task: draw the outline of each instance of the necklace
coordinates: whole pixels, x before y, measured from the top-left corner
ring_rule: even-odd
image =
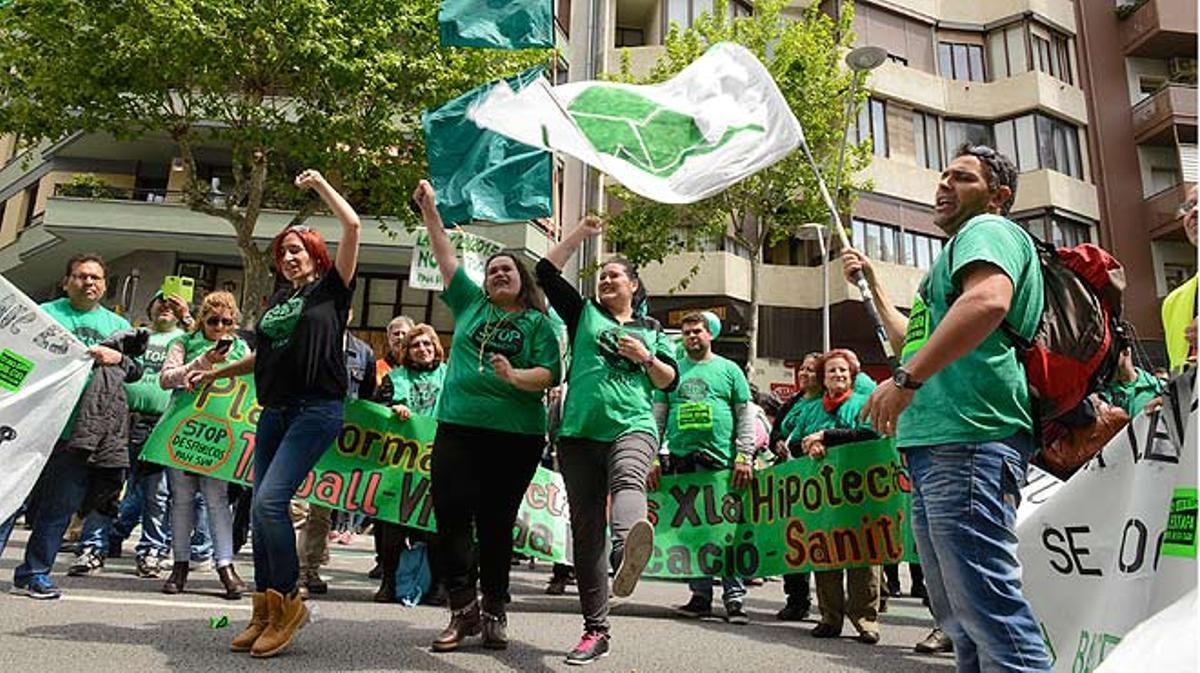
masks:
[[[488,311],[485,320],[485,324],[481,332],[481,336],[480,345],[478,351],[478,372],[483,374],[484,370],[483,358],[486,348],[503,329],[511,326],[511,322],[507,313],[500,316],[498,321],[492,322],[495,309],[494,305],[488,302]]]

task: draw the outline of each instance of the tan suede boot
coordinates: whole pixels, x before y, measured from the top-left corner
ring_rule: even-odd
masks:
[[[286,596],[274,590],[267,590],[268,625],[252,646],[251,653],[254,658],[265,658],[275,656],[289,647],[299,630],[307,623],[309,612],[296,590]]]
[[[231,644],[231,652],[249,652],[256,641],[266,628],[268,624],[268,614],[266,593],[256,592],[252,594],[253,604],[253,610],[251,620],[247,627],[235,637]]]

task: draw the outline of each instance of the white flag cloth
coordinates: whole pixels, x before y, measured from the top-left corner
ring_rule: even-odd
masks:
[[[16,511],[35,484],[87,381],[93,362],[82,343],[61,326],[4,277],[0,276],[0,377],[0,521],[4,521]]]
[[[502,83],[467,114],[476,124],[529,145],[568,154],[608,174],[639,195],[664,203],[691,203],[713,195],[786,157],[800,142],[802,129],[766,68],[746,49],[733,43],[718,43],[669,81],[655,85],[634,85],[586,80],[552,87],[543,77],[516,92]]]

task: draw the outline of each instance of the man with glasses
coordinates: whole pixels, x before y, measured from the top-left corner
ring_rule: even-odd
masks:
[[[1171,372],[1181,370],[1188,363],[1195,363],[1197,351],[1197,293],[1198,289],[1197,276],[1194,276],[1174,290],[1163,300],[1162,315],[1164,334]],[[1188,199],[1178,211],[1178,215],[1183,218],[1183,227],[1188,240],[1193,246],[1197,245],[1198,208],[1197,203],[1197,187],[1194,183],[1188,190]]]
[[[178,296],[167,296],[160,290],[154,295],[147,309],[147,315],[151,320],[151,332],[146,351],[142,359],[143,373],[140,379],[125,386],[130,415],[130,432],[129,453],[131,468],[125,492],[116,519],[93,511],[85,521],[78,545],[77,558],[67,572],[72,576],[88,575],[103,567],[106,557],[120,557],[122,544],[140,520],[141,535],[136,547],[135,566],[137,576],[144,578],[158,578],[162,567],[168,563],[170,530],[167,515],[169,489],[163,465],[141,462],[139,458],[142,446],[161,416],[170,406],[172,391],[163,389],[158,378],[171,342],[184,333],[179,324],[188,325],[192,322],[188,305]]]
[[[1043,310],[1043,282],[1038,257],[1031,237],[1007,217],[1015,196],[1018,172],[1010,160],[987,147],[964,145],[942,173],[936,189],[934,222],[951,238],[921,283],[907,319],[888,299],[868,260],[855,249],[842,253],[847,277],[862,270],[875,294],[886,331],[902,362],[891,380],[879,384],[862,412],[879,432],[896,437],[898,448],[906,453],[913,480],[911,521],[934,615],[952,642],[960,671],[1049,671],[1051,666],[1038,623],[1022,593],[1014,521],[1028,462],[1035,449],[1030,399],[1025,373],[1011,339],[1000,326],[1005,323],[1027,340],[1033,338]]]
[[[29,519],[33,528],[25,550],[24,561],[15,571],[12,592],[38,599],[56,599],[62,594],[50,579],[50,572],[71,516],[80,509],[93,484],[107,468],[96,468],[89,464],[89,455],[81,451],[67,450],[66,440],[71,436],[79,411],[77,403],[30,497]],[[140,377],[140,364],[116,350],[98,344],[116,332],[132,329],[128,320],[100,305],[106,291],[107,270],[101,257],[95,254],[77,254],[70,259],[61,285],[66,297],[41,305],[46,312],[87,346],[97,366],[118,366],[126,371],[126,381]],[[11,518],[0,531],[0,541],[6,542],[12,523]]]

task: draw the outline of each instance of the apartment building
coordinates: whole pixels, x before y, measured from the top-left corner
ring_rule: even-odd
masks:
[[[1145,213],[1170,214],[1181,198],[1182,183],[1195,180],[1195,98],[1179,75],[1188,68],[1172,54],[1186,46],[1175,35],[1190,29],[1192,55],[1195,51],[1195,7],[1186,0],[1151,0],[1122,20],[1113,5],[1065,0],[858,0],[855,17],[857,42],[886,48],[889,58],[869,79],[871,98],[854,127],[855,139],[872,139],[876,157],[864,174],[875,187],[860,196],[853,212],[853,242],[876,260],[892,298],[904,309],[945,238],[930,222],[937,176],[953,149],[964,141],[989,143],[1014,158],[1022,172],[1013,218],[1043,238],[1063,245],[1091,241],[1109,246],[1132,266],[1131,310],[1142,337],[1154,344],[1156,301],[1176,281],[1194,271],[1194,258],[1181,246],[1178,222],[1167,219],[1147,227]],[[180,204],[178,162],[166,137],[120,142],[108,137],[79,135],[41,146],[26,147],[9,138],[0,141],[0,271],[42,298],[49,297],[70,253],[93,248],[113,258],[110,301],[127,305],[136,318],[163,274],[193,275],[203,289],[239,288],[240,266],[228,224],[190,211]],[[574,81],[617,69],[625,49],[636,71],[652,67],[671,21],[687,25],[713,6],[711,0],[557,0],[564,69]],[[824,271],[815,240],[796,240],[763,251],[755,381],[784,387],[794,379],[790,364],[821,345]],[[655,316],[671,328],[690,310],[713,309],[727,323],[717,350],[744,364],[748,351],[750,267],[746,252],[725,241],[702,253],[687,253],[645,270]],[[451,318],[429,292],[411,290],[406,282],[412,242],[403,232],[394,240],[369,224],[364,230],[363,274],[356,303],[356,329],[377,339],[388,317],[404,312],[448,332]],[[828,269],[832,343],[854,348],[877,373],[883,360],[855,291],[842,282],[839,263]],[[607,209],[603,177],[568,159],[558,173],[558,202],[565,227],[587,210]],[[486,235],[534,259],[553,242],[540,227],[529,223],[487,227]],[[216,193],[229,176],[221,148],[206,149],[200,171]],[[99,198],[72,187],[73,175],[94,173],[111,188]],[[288,212],[268,211],[255,235],[265,241],[286,222]],[[337,223],[317,216],[312,223],[336,243]],[[733,14],[753,12],[753,3],[733,0]],[[702,271],[683,288],[676,287],[698,263]],[[1174,5],[1190,5],[1191,20],[1172,13]],[[1173,151],[1175,174],[1162,169]]]
[[[1183,232],[1179,209],[1197,178],[1197,6],[1194,0],[1152,0],[1128,3],[1120,0],[1116,3],[1077,2],[1082,80],[1092,121],[1089,141],[1101,209],[1100,241],[1127,265],[1126,312],[1153,356],[1162,359],[1162,329],[1159,313],[1161,298],[1197,271],[1196,249],[1189,245]]]
[[[983,3],[948,0],[858,0],[853,23],[858,44],[886,48],[889,59],[871,74],[868,84],[871,94],[852,131],[856,140],[872,139],[875,157],[863,176],[873,181],[873,191],[859,195],[852,217],[853,243],[877,261],[891,298],[906,309],[918,282],[941,249],[945,236],[931,222],[937,176],[955,148],[965,141],[990,144],[1014,159],[1022,173],[1012,218],[1042,238],[1060,244],[1100,242],[1098,193],[1092,175],[1089,139],[1089,105],[1081,82],[1076,7],[1072,0],[992,0]],[[795,241],[765,251],[755,377],[761,384],[781,385],[792,379],[790,367],[805,352],[820,349],[822,299],[820,258],[812,241]],[[651,310],[670,327],[690,308],[716,308],[727,316],[732,328],[717,346],[723,353],[744,361],[747,349],[744,333],[749,295],[749,265],[744,252],[725,244],[705,253],[702,272],[686,288],[666,296],[655,295]],[[623,48],[635,68],[649,68],[657,58],[667,26],[673,21],[685,25],[713,7],[710,0],[615,0],[607,4],[605,66],[616,69]],[[840,263],[831,268],[831,343],[854,348],[877,374],[884,360],[855,291],[840,280]],[[652,291],[671,287],[699,261],[699,255],[684,255],[646,273]],[[753,12],[752,3],[731,2],[730,12]],[[826,12],[838,12],[838,2],[822,2]]]

